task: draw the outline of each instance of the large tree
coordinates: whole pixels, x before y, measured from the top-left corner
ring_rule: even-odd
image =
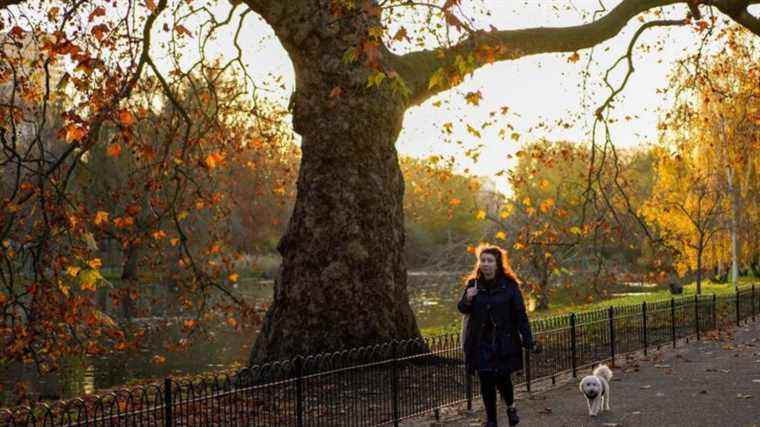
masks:
[[[272,302],[252,351],[251,361],[280,358],[399,338],[418,337],[419,332],[408,302],[404,256],[403,181],[395,145],[407,109],[459,84],[464,76],[491,62],[513,60],[540,53],[569,52],[590,48],[617,35],[628,22],[645,12],[672,5],[684,5],[684,20],[654,20],[644,23],[635,38],[646,28],[687,24],[686,12],[699,19],[699,8],[714,8],[759,35],[760,21],[746,9],[760,0],[623,0],[610,10],[603,9],[592,22],[563,28],[540,27],[511,30],[479,30],[462,14],[460,0],[421,2],[402,0],[234,0],[232,5],[247,7],[270,26],[290,57],[295,72],[296,86],[291,100],[294,130],[302,137],[302,159],[297,185],[297,196],[292,216],[278,248],[284,258]],[[139,22],[143,29],[140,48],[130,71],[138,76],[147,68],[160,73],[151,57],[150,44],[156,20],[171,7],[166,0],[147,0],[148,18]],[[428,41],[448,32],[457,36],[451,43],[442,43],[436,49],[413,51],[402,55],[391,52],[387,43],[393,38]],[[403,20],[402,11],[408,9],[431,34],[412,34],[402,31],[386,36],[388,21]],[[92,116],[89,133],[74,144],[86,150],[92,143],[99,125],[114,109],[108,106]],[[137,76],[113,92],[111,105],[128,96]],[[198,17],[206,10],[201,1],[186,2]],[[193,33],[185,25],[174,26],[177,37]],[[201,29],[215,28],[229,22],[229,17]],[[12,4],[24,2],[13,0],[0,2],[0,9]],[[95,32],[96,37],[106,35],[102,28]],[[131,37],[127,47],[133,49],[135,37]],[[189,14],[173,13],[175,20]],[[181,70],[170,75],[182,77]],[[162,80],[164,90],[172,89]],[[233,44],[240,50],[237,36]]]

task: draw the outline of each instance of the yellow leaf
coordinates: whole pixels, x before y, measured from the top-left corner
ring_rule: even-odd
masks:
[[[575,226],[574,226],[570,228],[570,232],[574,234],[579,235],[581,234],[581,229],[579,227]]]
[[[96,270],[86,270],[79,273],[80,282],[80,286],[82,290],[92,291],[96,291],[96,285],[98,280],[102,278],[101,274]]]
[[[479,210],[476,214],[476,219],[480,220],[484,220],[486,217],[486,212],[483,210]]]
[[[231,282],[237,282],[239,278],[239,276],[237,273],[233,273],[229,275],[228,278]]]
[[[163,356],[158,355],[154,355],[151,360],[151,363],[158,365],[164,364],[166,362],[166,358]]]
[[[69,266],[68,268],[67,266],[66,273],[70,276],[75,278],[81,269],[78,267],[74,266]]]
[[[526,196],[522,201],[523,205],[527,206],[531,206],[531,201],[530,197]]]
[[[457,206],[461,204],[461,200],[457,198],[452,198],[449,203],[452,206]]]
[[[506,239],[506,233],[502,231],[498,231],[495,236],[497,239],[504,240]]]
[[[539,184],[539,187],[543,190],[549,189],[550,183],[548,180],[544,179],[542,179]]]
[[[526,246],[523,244],[519,242],[516,242],[513,246],[514,249],[519,250],[524,249]]]
[[[226,322],[231,328],[235,328],[237,324],[237,320],[235,318],[231,317],[229,317],[226,321]]]
[[[103,223],[107,223],[108,221],[109,213],[102,211],[98,211],[95,216],[94,223],[96,225],[100,225]]]

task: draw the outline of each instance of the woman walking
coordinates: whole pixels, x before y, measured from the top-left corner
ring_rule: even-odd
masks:
[[[507,413],[510,426],[518,425],[519,419],[514,403],[514,391],[510,373],[522,370],[522,347],[536,351],[522,295],[519,287],[520,283],[510,265],[505,252],[500,247],[492,246],[479,249],[477,256],[477,261],[473,272],[468,279],[465,291],[458,305],[459,312],[469,316],[464,332],[463,345],[467,372],[471,375],[477,372],[480,379],[481,393],[487,416],[486,427],[497,427],[496,393],[497,389],[507,406]]]

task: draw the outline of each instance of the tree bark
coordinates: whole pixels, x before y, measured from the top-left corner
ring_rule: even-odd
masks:
[[[294,62],[296,74],[296,90],[292,98],[294,130],[302,136],[302,155],[295,205],[285,234],[277,247],[283,260],[275,285],[274,297],[251,353],[250,362],[255,363],[323,352],[329,352],[397,339],[421,337],[408,299],[404,255],[403,179],[394,145],[401,128],[407,101],[387,84],[367,88],[368,69],[360,64],[347,64],[339,59],[350,46],[344,37],[330,38],[308,37],[296,47],[294,40],[284,44]],[[374,23],[354,23],[368,28]],[[329,27],[320,31],[344,31]],[[353,34],[356,28],[345,30]]]

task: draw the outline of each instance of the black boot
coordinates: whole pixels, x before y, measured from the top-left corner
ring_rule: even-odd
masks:
[[[518,424],[519,422],[519,417],[518,417],[516,408],[512,407],[511,408],[507,408],[507,412],[508,420],[510,426],[514,426]]]

